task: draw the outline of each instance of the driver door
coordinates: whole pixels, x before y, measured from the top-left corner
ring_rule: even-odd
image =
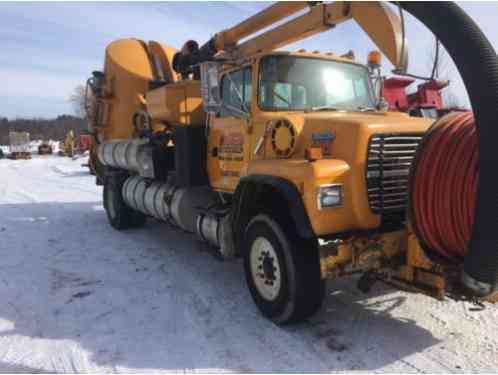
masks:
[[[221,81],[221,92],[222,108],[216,116],[212,116],[210,120],[208,143],[208,171],[211,187],[217,191],[234,192],[240,178],[240,172],[249,160],[250,152],[250,140],[249,136],[252,90],[252,70],[250,66],[228,72],[223,75]]]

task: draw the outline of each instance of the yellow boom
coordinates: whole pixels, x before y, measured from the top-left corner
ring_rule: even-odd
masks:
[[[396,68],[405,70],[407,62],[407,46],[403,39],[401,24],[400,20],[385,3],[377,2],[337,2],[325,4],[320,4],[310,7],[308,12],[293,19],[264,33],[237,45],[238,41],[257,32],[306,8],[307,2],[297,2],[293,3],[281,2],[271,6],[237,25],[215,35],[214,44],[217,50],[223,50],[229,53],[235,58],[245,58],[260,52],[267,52],[331,29],[343,22],[353,19],[362,28]]]

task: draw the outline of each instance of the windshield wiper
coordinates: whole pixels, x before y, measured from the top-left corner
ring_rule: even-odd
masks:
[[[274,88],[273,91],[273,95],[285,102],[290,108],[291,104],[286,98],[285,98],[276,92]]]
[[[315,107],[311,107],[304,111],[306,112],[310,112],[327,111],[338,111],[338,109],[334,107],[330,106],[317,106]]]

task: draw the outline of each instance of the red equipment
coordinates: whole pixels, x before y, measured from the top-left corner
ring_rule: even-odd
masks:
[[[415,116],[432,117],[439,117],[443,108],[441,90],[449,85],[449,81],[431,80],[417,86],[417,91],[411,94],[406,95],[406,88],[416,80],[414,78],[394,76],[385,80],[383,87],[383,95],[389,105],[389,110],[407,112]]]
[[[91,137],[91,135],[80,135],[79,140],[79,150],[80,152],[84,152],[90,149],[92,140]]]
[[[435,108],[439,110],[443,108],[442,98],[441,94],[441,90],[449,85],[449,81],[431,80],[419,85],[416,92],[411,94],[407,96],[410,109],[414,109],[418,107],[430,107]]]
[[[413,83],[416,79],[404,77],[392,77],[385,80],[383,84],[383,95],[389,105],[389,110],[394,111],[401,111],[403,112],[408,111],[408,100],[406,92],[406,87]]]

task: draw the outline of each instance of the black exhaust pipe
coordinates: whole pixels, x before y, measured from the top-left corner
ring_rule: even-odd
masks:
[[[476,121],[479,150],[479,180],[474,225],[468,253],[464,261],[464,269],[461,282],[473,296],[482,297],[492,294],[496,289],[498,270],[498,156],[497,148],[498,136],[498,61],[496,52],[476,23],[458,6],[451,2],[397,2],[401,7],[419,20],[434,33],[444,46],[455,63],[462,77],[470,98]]]

